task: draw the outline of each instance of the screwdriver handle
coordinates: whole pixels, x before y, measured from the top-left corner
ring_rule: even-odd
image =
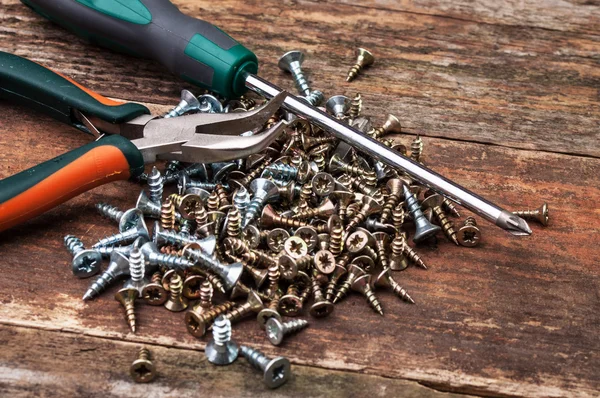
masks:
[[[75,116],[75,109],[87,116],[92,116],[112,124],[121,124],[143,114],[150,114],[149,110],[142,104],[117,102],[107,98],[85,87],[69,78],[27,59],[5,52],[0,52],[0,98],[9,100],[13,103],[17,103],[47,114],[59,121],[69,124],[89,133],[88,129]]]
[[[144,164],[142,155],[135,145],[125,138],[118,135],[111,135],[71,151],[0,181],[0,232],[34,217],[86,191],[112,181],[125,180],[131,177],[137,177],[143,172]]]
[[[218,28],[207,22],[190,17],[182,13],[168,0],[93,1],[89,0],[20,0],[36,12],[82,37],[96,44],[133,55],[156,60],[165,66],[174,74],[191,83],[218,93],[227,98],[243,94],[246,90],[244,83],[246,73],[256,74],[258,67],[258,60],[254,54]]]

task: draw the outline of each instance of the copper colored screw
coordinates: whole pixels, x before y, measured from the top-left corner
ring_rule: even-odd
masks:
[[[420,161],[423,151],[423,146],[424,148],[423,142],[419,135],[417,135],[411,144],[411,152],[410,157],[417,162],[421,162]]]
[[[125,288],[120,290],[115,294],[115,298],[123,307],[126,313],[126,319],[130,328],[134,334],[136,330],[136,324],[135,307],[134,309],[135,301],[139,295],[138,290],[134,288]]]
[[[178,274],[174,274],[171,278],[169,285],[169,298],[165,304],[166,308],[171,311],[176,312],[182,311],[186,309],[188,305],[188,299],[182,296],[183,287],[183,283],[181,278]]]
[[[200,313],[196,310],[192,310],[185,313],[185,320],[186,328],[190,334],[196,337],[200,337],[204,336],[208,327],[216,317],[225,313],[235,307],[236,303],[229,301],[218,305],[216,305],[207,311],[203,311]]]
[[[346,226],[346,232],[353,230],[357,225],[363,222],[370,215],[380,212],[382,207],[375,199],[369,196],[364,196],[362,200],[362,206],[358,213],[352,219]]]

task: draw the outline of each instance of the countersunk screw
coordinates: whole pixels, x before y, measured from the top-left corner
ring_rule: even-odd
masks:
[[[152,276],[150,282],[142,288],[142,298],[145,300],[147,304],[157,306],[162,305],[166,302],[168,298],[168,294],[166,290],[163,286],[161,282],[162,276],[160,272],[155,272]]]
[[[450,214],[456,217],[460,217],[460,214],[455,205],[455,204],[448,199],[444,197],[443,202],[443,206],[444,210],[448,211]]]
[[[267,204],[267,205],[263,207],[260,220],[260,224],[264,227],[268,228],[273,227],[284,227],[297,228],[305,226],[309,226],[311,225],[307,222],[295,219],[288,217],[278,215],[275,211],[272,206]],[[326,228],[324,227],[317,227],[317,232],[324,232]]]
[[[426,269],[428,268],[424,262],[420,257],[407,243],[404,235],[401,234],[396,237],[395,241],[397,241],[399,245],[402,245],[403,249],[403,254],[407,256],[408,260],[421,268]]]
[[[252,181],[250,185],[250,189],[254,195],[247,208],[242,224],[243,229],[259,215],[263,207],[267,202],[277,200],[279,197],[279,190],[276,184],[270,180],[263,178],[259,178]]]
[[[308,208],[304,210],[297,212],[293,217],[297,219],[301,219],[324,218],[328,218],[333,215],[336,214],[337,210],[334,204],[330,199],[326,199],[323,203],[316,208]]]
[[[472,247],[477,246],[480,242],[481,236],[480,231],[477,225],[475,218],[471,217],[467,217],[464,222],[463,226],[459,229],[458,234],[458,242],[463,246],[468,247]]]
[[[233,196],[233,204],[239,211],[241,218],[245,217],[246,208],[250,201],[250,195],[247,189],[243,186],[238,188],[235,192]]]
[[[350,221],[347,225],[345,230],[348,232],[352,230],[361,223],[364,222],[367,217],[373,214],[381,212],[382,207],[373,197],[367,196],[363,196],[362,201],[362,206],[359,211]]]
[[[547,226],[549,221],[549,210],[548,206],[545,201],[539,208],[532,210],[523,210],[512,212],[516,215],[526,220],[533,220],[539,222],[543,226]]]
[[[155,378],[156,374],[155,367],[151,360],[151,356],[149,350],[146,348],[140,348],[137,359],[131,364],[130,369],[130,374],[134,381],[138,383],[146,383],[151,381]]]
[[[164,305],[169,311],[178,312],[185,310],[188,306],[188,302],[187,298],[183,297],[182,293],[183,289],[183,283],[181,278],[178,274],[174,274],[169,283],[169,298]]]
[[[416,243],[426,240],[434,235],[442,229],[438,226],[431,224],[424,215],[416,198],[406,185],[403,185],[403,189],[406,205],[413,218],[414,223],[416,227],[416,231],[413,240]]]
[[[309,311],[310,315],[314,317],[323,317],[327,316],[332,313],[334,309],[334,305],[330,302],[326,300],[321,289],[319,279],[317,276],[317,272],[315,271],[311,280],[311,288],[314,302]]]
[[[240,348],[241,355],[245,357],[252,366],[262,371],[263,371],[263,380],[266,386],[272,389],[276,388],[286,383],[290,376],[291,372],[291,368],[289,360],[283,357],[277,357],[271,360],[259,351],[243,345]]]
[[[242,263],[238,262],[228,265],[226,265],[206,254],[201,250],[195,250],[188,246],[184,250],[184,256],[196,262],[200,267],[216,274],[221,278],[224,283],[224,286],[227,291],[231,290],[239,280],[244,268]]]
[[[279,301],[282,296],[281,290],[277,290],[273,292],[271,300],[268,305],[259,312],[257,316],[257,321],[262,330],[266,328],[266,324],[269,319],[275,319],[281,322],[282,318],[278,311]]]
[[[137,289],[133,288],[124,288],[115,293],[115,299],[121,304],[125,311],[126,315],[126,319],[130,328],[134,334],[136,330],[136,320],[134,304],[135,306],[135,300],[139,297],[139,293]]]
[[[163,178],[161,174],[155,166],[154,166],[148,178],[149,196],[150,200],[160,206],[162,202],[163,189],[164,183]]]
[[[118,223],[119,225],[119,231],[123,232],[137,225],[138,221],[144,215],[140,209],[134,208],[128,210],[124,212],[118,209],[117,207],[109,205],[105,203],[97,203],[96,207],[100,214],[105,217]]]
[[[309,96],[311,92],[308,82],[305,77],[302,71],[301,66],[304,60],[304,54],[299,51],[291,51],[286,53],[279,59],[278,63],[278,67],[282,70],[291,73],[297,88],[300,94],[304,96]]]
[[[375,238],[376,244],[377,256],[379,263],[383,269],[389,268],[389,262],[387,254],[390,241],[390,237],[387,233],[383,232],[376,232],[371,235]]]
[[[180,268],[184,269],[190,267],[194,265],[191,261],[183,257],[178,256],[169,254],[161,253],[154,242],[147,242],[142,245],[140,249],[144,256],[146,261],[151,265],[155,265],[162,266],[169,268]]]
[[[358,277],[351,285],[352,290],[359,292],[364,296],[371,307],[378,313],[383,316],[383,310],[381,305],[371,288],[372,279],[372,275],[367,274]]]
[[[147,278],[145,278],[145,260],[144,255],[139,248],[136,247],[131,251],[129,259],[130,275],[130,279],[125,283],[124,287],[137,289],[140,297],[141,297],[144,286],[148,284],[149,282]]]
[[[423,152],[424,145],[422,140],[418,134],[413,140],[411,144],[411,152],[410,157],[417,162],[420,162],[421,157]]]
[[[261,299],[257,293],[253,290],[251,290],[245,303],[241,305],[229,312],[224,315],[224,317],[233,323],[238,321],[247,315],[251,314],[252,312],[259,313],[264,307],[263,303]]]
[[[405,233],[402,233],[401,236],[398,236],[392,240],[391,247],[391,255],[389,259],[389,266],[392,270],[397,271],[405,270],[408,266],[408,260],[404,254],[404,247],[406,243]]]
[[[398,118],[392,114],[388,114],[385,123],[380,127],[372,130],[367,134],[375,139],[377,139],[389,134],[398,133],[402,133],[401,124]]]
[[[143,218],[139,218],[137,225],[125,231],[100,239],[97,243],[93,245],[93,248],[112,246],[115,245],[133,241],[140,237],[146,240],[150,239],[147,227]]]
[[[380,219],[384,223],[389,222],[391,218],[393,210],[394,210],[400,201],[403,196],[403,181],[399,179],[389,179],[386,185],[389,195],[383,206]]]
[[[354,199],[354,193],[346,191],[333,191],[330,196],[337,202],[338,208],[338,215],[341,220],[344,220],[346,217],[346,210],[351,201]]]
[[[101,275],[97,280],[93,282],[86,292],[83,297],[83,301],[89,300],[96,297],[110,285],[115,280],[120,277],[129,275],[129,260],[125,255],[116,251],[111,254],[109,266]]]
[[[390,272],[390,268],[386,268],[378,274],[375,278],[375,286],[387,287],[392,290],[395,295],[402,299],[402,300],[412,304],[416,304],[412,298],[405,289],[400,286],[393,278]]]
[[[181,99],[178,105],[173,108],[167,113],[162,117],[167,118],[177,117],[189,112],[198,111],[200,107],[200,103],[194,94],[189,91],[185,89],[181,91]]]
[[[344,119],[346,114],[349,110],[350,106],[350,100],[348,97],[341,95],[337,95],[328,99],[325,105],[326,111],[335,116],[338,120]]]
[[[353,283],[358,277],[367,274],[364,270],[355,264],[350,264],[347,275],[346,279],[343,283],[339,288],[333,300],[334,304],[338,302],[346,296],[351,287]]]
[[[225,313],[235,307],[235,303],[230,301],[214,306],[210,310],[200,313],[194,309],[185,313],[185,322],[188,332],[195,337],[201,337],[205,335],[207,328],[214,319],[220,315]]]
[[[352,98],[350,105],[349,112],[348,110],[349,119],[353,121],[355,119],[360,115],[362,108],[362,100],[361,95],[362,94],[358,93]]]
[[[279,320],[275,318],[270,318],[266,323],[266,332],[268,340],[274,345],[279,345],[282,343],[284,336],[285,336],[303,329],[308,326],[308,321],[304,320],[294,320],[287,322],[283,323]]]
[[[431,207],[433,214],[440,224],[444,233],[448,239],[457,245],[459,245],[456,232],[454,228],[453,224],[448,218],[441,208],[443,200],[443,197],[437,194],[435,194],[428,197],[422,202],[421,206],[426,209]]]
[[[237,344],[231,340],[232,329],[230,320],[222,316],[220,316],[215,319],[213,326],[213,339],[206,345],[205,352],[208,361],[216,365],[228,365],[232,363],[237,359],[239,350]]]
[[[350,69],[347,76],[346,81],[350,82],[356,78],[361,70],[365,67],[373,64],[375,60],[371,52],[363,48],[357,48],[355,51],[357,58],[356,62]]]
[[[67,249],[73,257],[72,264],[72,271],[74,275],[80,278],[86,278],[94,275],[100,270],[100,266],[102,262],[102,255],[98,252],[94,250],[86,250],[80,239],[71,235],[64,236],[64,243]]]

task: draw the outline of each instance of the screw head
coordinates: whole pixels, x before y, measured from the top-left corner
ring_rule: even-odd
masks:
[[[90,277],[100,271],[100,267],[102,262],[102,257],[100,253],[94,250],[89,249],[81,251],[75,255],[72,261],[72,270],[74,275],[80,278],[85,278]]]
[[[480,241],[481,236],[479,228],[475,226],[471,225],[465,225],[467,226],[462,226],[459,230],[457,234],[457,240],[461,246],[470,247],[474,247],[478,245]]]
[[[265,328],[266,326],[266,332],[268,340],[274,345],[279,345],[283,341],[284,333],[284,328],[283,324],[280,319],[270,318],[266,323]]]
[[[282,318],[278,311],[274,309],[269,308],[265,308],[259,312],[257,316],[257,321],[260,327],[264,330],[266,327],[267,322],[271,319],[275,319],[279,321],[280,322],[282,322]]]
[[[197,98],[200,103],[199,111],[205,113],[223,113],[223,106],[217,98],[213,96],[208,94],[204,94]]]
[[[326,111],[334,115],[342,114],[346,114],[349,109],[351,101],[348,97],[341,95],[337,95],[328,99],[325,105]]]
[[[155,306],[163,305],[168,298],[167,292],[161,284],[157,283],[149,283],[143,287],[142,292],[142,296],[147,304]]]
[[[284,247],[284,243],[290,236],[287,230],[281,228],[277,228],[270,231],[267,237],[267,244],[270,250],[271,250],[275,253],[278,253],[282,251]]]
[[[129,229],[133,228],[139,224],[139,219],[143,217],[143,213],[140,209],[136,208],[132,208],[124,212],[119,222],[119,232],[123,232]]]
[[[302,52],[295,50],[286,53],[279,59],[278,63],[278,67],[282,70],[287,72],[291,72],[291,64],[294,63],[302,64],[304,60],[304,55]]]
[[[150,361],[145,359],[136,359],[132,364],[130,368],[130,374],[134,381],[138,383],[146,383],[151,381],[155,378],[156,374],[155,368],[154,364]]]
[[[335,269],[336,262],[335,257],[329,250],[321,250],[314,254],[314,264],[317,269],[323,274],[328,275],[332,273]]]
[[[202,199],[197,195],[191,194],[187,194],[182,197],[181,202],[178,208],[178,210],[182,217],[188,220],[193,220],[195,217],[195,210],[200,206],[202,206]]]
[[[288,359],[283,357],[276,357],[269,362],[265,368],[264,373],[263,379],[266,386],[272,389],[279,387],[287,382],[291,374],[291,368],[290,363]]]
[[[279,190],[277,185],[272,181],[268,179],[262,178],[258,178],[253,180],[250,184],[250,189],[255,196],[259,191],[263,191],[266,193],[265,198],[266,201],[275,200],[279,197]]]
[[[238,345],[232,341],[227,341],[224,345],[220,346],[217,345],[213,339],[205,346],[205,353],[207,358],[210,363],[217,365],[228,365],[232,363],[237,359],[239,351]]]
[[[294,236],[300,237],[306,244],[309,252],[315,249],[317,245],[318,241],[318,234],[315,228],[311,226],[304,226],[299,228],[295,231]]]
[[[540,207],[538,210],[539,215],[538,215],[537,219],[543,226],[547,226],[549,221],[549,210],[548,206],[546,202],[544,202]]]
[[[319,196],[328,196],[334,191],[335,187],[335,181],[332,175],[324,172],[320,172],[315,174],[312,180],[312,187],[313,193]]]
[[[305,241],[301,238],[297,236],[292,236],[285,241],[284,245],[284,249],[286,253],[292,258],[297,259],[307,255],[308,251],[308,247]]]
[[[330,302],[326,300],[325,300],[314,303],[309,310],[310,315],[314,317],[323,317],[327,316],[332,313],[334,309],[334,305]]]
[[[375,59],[371,52],[369,50],[362,48],[357,48],[355,51],[356,56],[363,59],[362,64],[362,66],[368,66],[373,64]]]
[[[295,278],[298,272],[298,268],[295,259],[285,254],[279,257],[278,262],[281,277],[286,280],[291,280]]]
[[[284,295],[279,302],[279,310],[283,315],[290,316],[294,316],[300,313],[302,309],[302,302],[300,298],[294,295]]]
[[[206,325],[199,315],[194,311],[186,311],[184,320],[186,327],[189,333],[195,337],[201,337],[205,335],[206,331]]]

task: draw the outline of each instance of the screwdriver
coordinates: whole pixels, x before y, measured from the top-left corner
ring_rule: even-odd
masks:
[[[167,0],[20,0],[41,15],[96,44],[121,52],[158,61],[174,74],[191,83],[229,98],[242,95],[248,89],[270,98],[282,92],[280,88],[257,76],[258,62],[256,55],[214,25],[181,13],[177,7]],[[297,115],[305,118],[339,139],[352,145],[359,150],[389,165],[400,169],[424,185],[436,191],[516,236],[529,235],[533,232],[523,219],[393,150],[292,95],[288,95],[284,101],[284,108]]]

